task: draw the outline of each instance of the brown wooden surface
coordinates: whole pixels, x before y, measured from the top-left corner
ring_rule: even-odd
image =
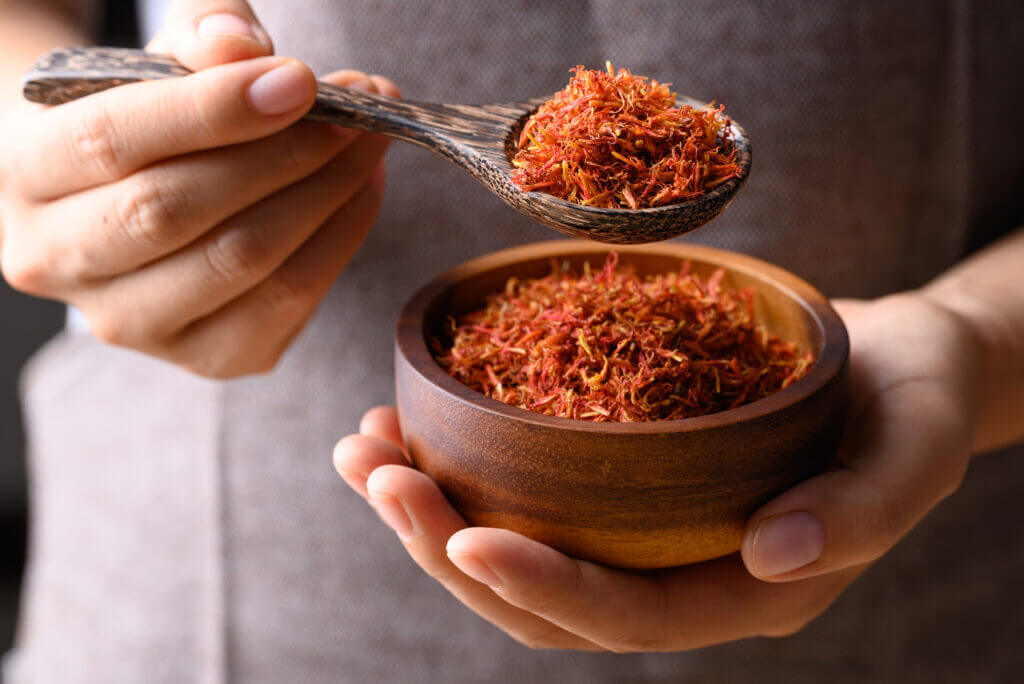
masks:
[[[534,277],[548,273],[552,256],[600,266],[609,249],[592,243],[560,241],[516,247],[470,261],[425,286],[407,304],[398,323],[396,346],[397,399],[402,429],[415,465],[433,478],[471,524],[514,529],[574,556],[621,567],[646,568],[668,567],[712,558],[738,551],[744,522],[761,504],[798,482],[824,470],[837,447],[845,418],[848,341],[844,325],[822,295],[802,280],[777,267],[746,256],[715,249],[677,244],[618,248],[622,265],[634,265],[642,275],[677,270],[682,259],[690,259],[696,272],[706,275],[720,265],[727,269],[726,287],[756,286],[755,311],[774,333],[815,354],[817,360],[805,378],[769,397],[732,410],[686,420],[639,423],[599,423],[546,416],[506,405],[463,386],[437,365],[426,346],[425,332],[438,329],[446,313],[460,314],[481,305],[486,294],[500,290],[509,276]]]
[[[733,120],[731,128],[741,174],[695,200],[661,207],[632,210],[585,207],[542,193],[521,191],[512,181],[509,156],[522,123],[543,100],[476,106],[435,104],[404,101],[321,83],[315,105],[305,118],[379,133],[431,149],[464,169],[512,207],[546,225],[573,236],[617,244],[643,243],[665,240],[693,230],[711,221],[727,207],[750,174],[751,146],[743,128]],[[189,71],[171,57],[127,49],[96,47],[56,48],[42,57],[22,83],[25,98],[45,104],[60,104],[126,83],[187,75]],[[702,108],[706,103],[681,96],[678,103]]]

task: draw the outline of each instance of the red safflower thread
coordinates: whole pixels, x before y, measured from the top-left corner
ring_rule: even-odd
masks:
[[[541,191],[575,203],[596,207],[634,209],[659,206],[691,200],[741,174],[723,105],[697,109],[687,105],[676,107],[676,94],[665,84],[631,74],[626,68],[615,71],[609,62],[605,72],[575,67],[569,84],[528,118],[519,136],[518,150],[513,159],[513,181],[524,191]]]
[[[756,322],[753,310],[754,289],[723,289],[724,269],[705,279],[691,272],[688,262],[677,272],[641,278],[631,269],[618,268],[618,255],[613,252],[599,271],[586,264],[579,276],[555,262],[550,276],[527,280],[509,279],[503,291],[488,297],[484,308],[447,321],[446,341],[432,340],[436,361],[453,377],[477,391],[511,405],[549,415],[583,420],[628,422],[678,419],[710,414],[752,402],[788,386],[805,374],[813,361],[810,353],[803,354]]]

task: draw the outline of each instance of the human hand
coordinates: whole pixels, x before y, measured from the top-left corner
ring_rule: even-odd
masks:
[[[334,452],[335,468],[397,534],[414,560],[467,606],[528,647],[617,651],[680,651],[752,636],[782,636],[796,632],[824,611],[852,580],[903,537],[936,503],[956,489],[968,464],[974,427],[973,372],[976,344],[971,329],[959,318],[920,295],[906,294],[869,302],[836,302],[851,335],[851,416],[836,467],[789,490],[757,511],[748,523],[740,554],[699,564],[651,572],[628,572],[573,559],[516,533],[500,529],[469,528],[430,478],[409,466],[394,408],[376,408],[363,417],[359,434],[341,439]]]
[[[5,118],[0,153],[0,270],[14,289],[67,302],[83,312],[96,338],[158,356],[204,376],[225,377],[270,370],[364,239],[381,205],[387,138],[317,123],[297,122],[313,103],[317,82],[308,67],[293,59],[275,56],[268,36],[243,0],[180,0],[172,5],[166,24],[147,49],[171,54],[196,73],[182,78],[129,84],[51,109],[23,102]],[[398,96],[390,80],[342,70],[322,78],[330,83]]]

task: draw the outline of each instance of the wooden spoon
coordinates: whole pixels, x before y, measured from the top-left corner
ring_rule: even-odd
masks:
[[[383,134],[431,149],[464,169],[515,209],[555,229],[574,236],[610,243],[642,243],[664,240],[689,232],[714,219],[731,201],[748,176],[751,163],[751,146],[743,128],[733,120],[731,129],[742,174],[692,201],[638,210],[587,207],[537,192],[523,192],[512,182],[510,156],[514,154],[521,125],[543,100],[474,106],[411,102],[320,83],[315,104],[304,118]],[[125,83],[187,75],[191,72],[172,58],[138,50],[98,47],[56,48],[42,57],[22,81],[26,99],[45,104],[60,104]],[[706,103],[681,96],[678,103],[702,108]]]

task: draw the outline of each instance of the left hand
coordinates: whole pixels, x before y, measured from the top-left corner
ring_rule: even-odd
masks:
[[[505,529],[469,528],[430,478],[409,466],[394,408],[374,408],[362,419],[360,434],[347,437],[336,446],[333,460],[339,473],[396,532],[414,560],[467,606],[528,647],[617,651],[680,651],[752,636],[781,636],[796,632],[824,611],[857,576],[895,544],[942,499],[956,490],[968,465],[974,428],[973,373],[977,361],[972,332],[961,319],[916,293],[868,301],[836,302],[851,335],[851,417],[834,469],[804,482],[763,506],[748,522],[740,554],[699,564],[650,572],[624,571],[570,558],[551,548]]]

